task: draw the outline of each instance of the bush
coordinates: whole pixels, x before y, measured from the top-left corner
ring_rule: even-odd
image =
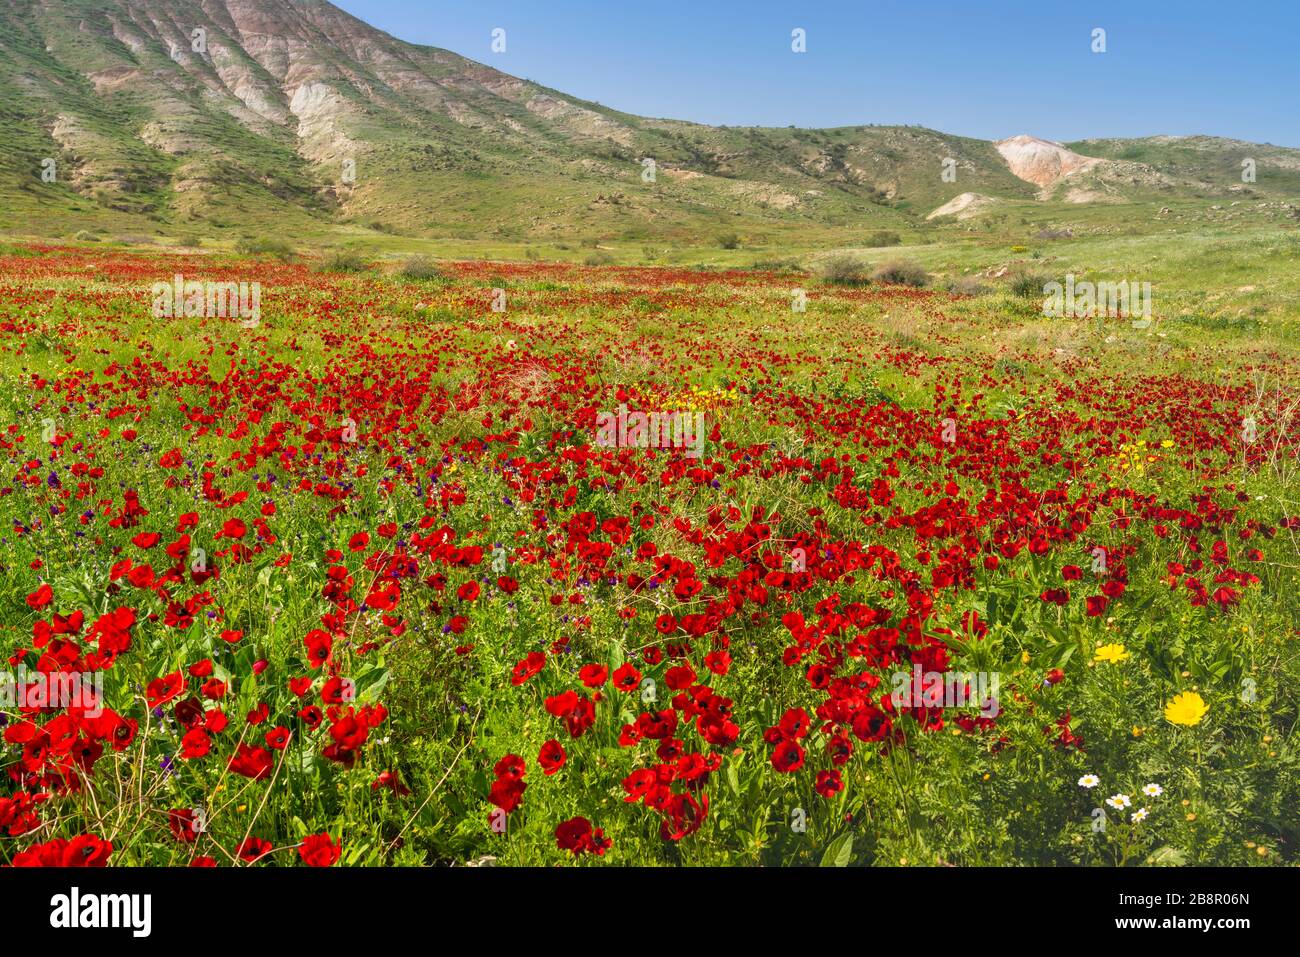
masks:
[[[747,268],[752,270],[777,273],[801,273],[805,271],[798,259],[777,259],[761,259],[753,261]]]
[[[896,232],[892,231],[877,230],[869,235],[866,239],[866,246],[874,248],[887,247],[901,245],[902,241],[901,235]]]
[[[368,267],[368,262],[361,254],[353,250],[344,249],[331,252],[320,264],[319,271],[326,272],[356,273],[366,271]]]
[[[717,236],[717,242],[720,247],[727,250],[733,250],[739,248],[741,241],[739,236],[734,233],[729,233]]]
[[[926,270],[918,264],[909,260],[889,260],[879,265],[872,274],[872,279],[879,282],[920,288],[929,284],[930,276]]]
[[[238,254],[248,256],[270,256],[288,261],[294,257],[294,249],[289,243],[283,240],[271,237],[243,237],[237,243],[235,249]]]
[[[589,255],[583,261],[585,266],[598,266],[611,264],[614,260],[607,252],[600,251]]]
[[[1014,295],[1025,298],[1037,297],[1044,295],[1044,286],[1053,281],[1053,277],[1047,274],[1028,270],[1023,270],[1009,277],[1009,289]]]
[[[100,242],[100,237],[91,231],[85,230],[80,230],[74,234],[73,239],[77,241],[86,242]]]
[[[960,276],[948,280],[945,284],[945,290],[955,295],[970,296],[978,296],[987,291],[987,287],[980,283],[977,277],[971,276]]]
[[[859,285],[867,282],[867,272],[868,264],[857,257],[847,254],[837,254],[824,259],[819,265],[818,270],[821,277],[826,282],[839,285]]]
[[[440,280],[445,278],[434,259],[417,254],[406,259],[399,270],[399,275],[408,280],[419,281]]]

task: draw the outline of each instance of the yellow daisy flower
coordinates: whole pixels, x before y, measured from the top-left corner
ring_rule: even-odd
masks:
[[[1164,711],[1165,718],[1172,723],[1188,726],[1193,726],[1198,724],[1209,710],[1208,706],[1197,692],[1182,692],[1166,704]]]
[[[1095,650],[1094,661],[1113,663],[1118,663],[1125,660],[1129,657],[1124,645],[1116,643],[1110,643],[1099,647]]]

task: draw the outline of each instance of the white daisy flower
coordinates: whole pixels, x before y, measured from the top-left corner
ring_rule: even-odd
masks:
[[[1090,789],[1097,786],[1100,782],[1099,777],[1094,774],[1086,774],[1077,781],[1079,786]]]
[[[1130,797],[1125,794],[1116,794],[1107,799],[1106,803],[1114,808],[1118,810],[1122,810],[1130,806],[1132,802]]]
[[[1157,797],[1163,794],[1163,788],[1157,783],[1149,783],[1142,788],[1143,794],[1150,797]]]
[[[1132,814],[1131,819],[1132,823],[1139,823],[1147,817],[1149,813],[1147,808],[1143,807]]]

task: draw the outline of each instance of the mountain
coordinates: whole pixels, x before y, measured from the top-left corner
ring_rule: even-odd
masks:
[[[634,116],[514,77],[445,50],[405,43],[320,0],[5,0],[0,12],[0,119],[5,159],[0,171],[0,229],[69,229],[103,223],[155,231],[229,227],[247,232],[353,224],[415,235],[548,239],[597,234],[627,240],[733,232],[918,227],[948,203],[982,211],[1010,203],[1165,203],[1178,199],[1251,198],[1262,203],[1300,198],[1300,151],[1206,138],[1087,141],[1062,145],[1022,135],[995,143],[915,127],[775,128],[721,127]],[[1256,183],[1241,184],[1240,156],[1256,159]],[[46,183],[39,174],[52,159],[57,178]],[[940,224],[958,219],[941,212],[930,221]]]

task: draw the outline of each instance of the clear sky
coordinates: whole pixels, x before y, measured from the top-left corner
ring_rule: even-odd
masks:
[[[511,74],[631,113],[716,124],[822,127],[867,124],[914,124],[989,140],[1024,132],[1063,142],[1087,137],[1203,133],[1300,148],[1300,0],[875,0],[746,0],[333,0],[350,13],[404,40],[446,48]],[[791,30],[806,30],[806,53],[791,52]],[[491,32],[505,29],[506,52],[491,52]],[[1094,28],[1105,29],[1106,52],[1092,53]]]

